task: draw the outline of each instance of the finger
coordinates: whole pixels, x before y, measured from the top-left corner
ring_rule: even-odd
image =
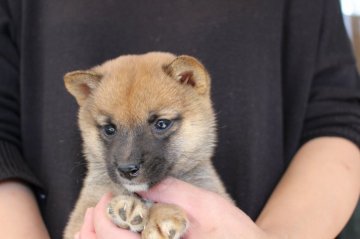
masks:
[[[85,215],[83,224],[79,233],[75,235],[75,239],[96,239],[96,236],[94,231],[93,222],[93,213],[94,209],[92,208],[88,208]]]
[[[99,239],[95,236],[97,235],[93,232],[82,232],[78,234],[77,233],[77,238],[75,235],[75,239]]]
[[[94,226],[93,224],[93,220],[94,208],[88,208],[85,215],[83,225],[81,231],[91,232],[95,232]]]
[[[181,207],[188,212],[193,212],[198,208],[200,203],[205,199],[209,200],[211,198],[208,191],[196,187],[190,184],[174,178],[168,178],[153,187],[149,191],[143,192],[139,192],[139,195],[146,199],[157,202],[175,204]]]
[[[97,232],[101,231],[103,227],[115,229],[117,227],[109,220],[108,219],[106,214],[107,206],[111,199],[111,194],[107,193],[109,194],[105,194],[100,200],[94,209],[94,228],[95,232]]]
[[[126,230],[119,228],[114,224],[109,219],[106,214],[107,206],[111,199],[111,195],[109,194],[105,194],[101,199],[97,205],[94,210],[94,228],[96,233],[97,239],[117,239],[121,238],[132,239],[140,239],[140,236],[136,233]]]

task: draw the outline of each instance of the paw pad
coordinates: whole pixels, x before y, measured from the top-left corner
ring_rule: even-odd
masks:
[[[125,229],[129,229],[135,232],[139,232],[143,230],[147,220],[148,212],[148,207],[143,203],[141,199],[135,197],[133,196],[121,195],[112,199],[108,206],[107,214],[112,221],[118,226]]]
[[[159,204],[153,206],[150,210],[149,220],[142,234],[142,239],[156,239],[180,239],[185,232],[188,226],[188,221],[185,214],[181,209],[174,205]]]

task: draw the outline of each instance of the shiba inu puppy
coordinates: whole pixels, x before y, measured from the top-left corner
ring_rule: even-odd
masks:
[[[78,116],[88,170],[81,193],[64,233],[64,238],[71,239],[80,229],[86,209],[95,206],[103,194],[110,191],[115,196],[110,203],[107,212],[110,219],[118,226],[142,233],[142,238],[179,238],[185,233],[188,223],[185,213],[175,205],[155,204],[150,206],[133,193],[146,190],[166,177],[171,176],[228,197],[222,184],[211,162],[211,158],[216,140],[216,122],[210,97],[210,77],[204,66],[195,58],[188,56],[176,56],[169,53],[153,52],[148,54],[121,56],[89,70],[69,72],[64,78],[66,88],[75,98],[80,107]]]

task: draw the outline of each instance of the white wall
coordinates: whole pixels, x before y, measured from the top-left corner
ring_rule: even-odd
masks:
[[[360,69],[360,0],[341,0],[342,9],[344,16],[344,22],[350,38],[353,44],[354,52],[358,60],[357,63],[359,71]]]

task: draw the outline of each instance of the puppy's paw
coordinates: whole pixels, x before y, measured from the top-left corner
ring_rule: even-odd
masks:
[[[111,200],[108,206],[107,213],[109,217],[113,222],[113,223],[122,228],[132,230],[130,231],[139,232],[143,230],[147,222],[149,210],[145,203],[140,199],[133,196],[123,195],[119,195]]]
[[[186,215],[183,210],[178,207],[174,205],[162,204],[154,204],[150,209],[149,219],[143,232],[142,233],[142,239],[178,239],[185,233],[189,223]]]

